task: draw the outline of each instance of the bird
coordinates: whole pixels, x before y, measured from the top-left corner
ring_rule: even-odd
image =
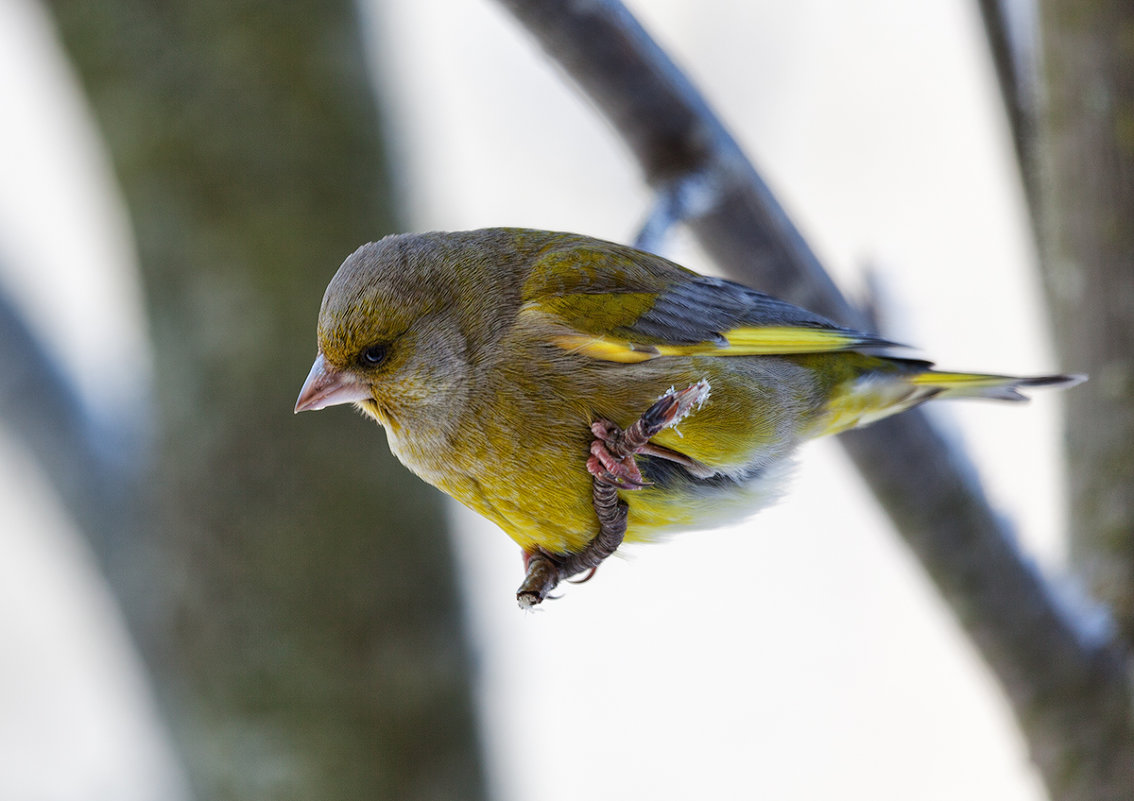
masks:
[[[1019,376],[943,371],[887,339],[848,327],[739,283],[695,272],[655,254],[579,234],[518,228],[488,228],[470,231],[393,234],[360,247],[344,261],[327,286],[317,320],[317,354],[295,404],[295,413],[349,403],[384,427],[391,452],[413,473],[495,523],[521,547],[527,572],[516,598],[525,609],[542,602],[562,579],[593,570],[624,542],[650,541],[669,531],[709,527],[748,516],[782,495],[797,446],[808,440],[863,426],[933,399],[969,397],[1021,402],[1024,388],[1072,386],[1085,378],[1078,375]]]

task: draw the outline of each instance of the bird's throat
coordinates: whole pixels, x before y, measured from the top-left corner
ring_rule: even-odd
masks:
[[[373,419],[385,428],[389,430],[396,427],[392,417],[372,397],[356,402],[354,406],[367,416]]]

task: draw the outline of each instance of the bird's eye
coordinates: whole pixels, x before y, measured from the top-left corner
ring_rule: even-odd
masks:
[[[383,344],[375,344],[368,347],[361,352],[359,359],[361,364],[366,367],[373,367],[378,365],[383,362],[386,357],[389,348]]]

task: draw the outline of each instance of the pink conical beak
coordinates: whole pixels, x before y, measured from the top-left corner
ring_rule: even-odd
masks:
[[[317,357],[302,387],[294,409],[295,413],[310,410],[320,410],[329,406],[361,401],[370,397],[369,390],[354,375],[334,369],[328,366],[321,352]]]

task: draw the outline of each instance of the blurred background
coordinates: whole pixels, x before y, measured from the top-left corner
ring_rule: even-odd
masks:
[[[314,354],[314,324],[324,285],[354,247],[393,231],[528,225],[632,241],[652,198],[615,134],[508,14],[490,0],[163,3],[6,0],[0,4],[0,364],[0,798],[42,801],[320,798],[675,799],[714,797],[1037,800],[1046,794],[1000,689],[839,449],[828,441],[804,448],[790,495],[740,526],[630,549],[532,615],[515,608],[521,554],[506,536],[425,486],[392,460],[377,426],[343,409],[293,418],[293,402]],[[789,3],[662,0],[631,8],[705,93],[846,292],[862,297],[873,284],[886,336],[915,345],[945,367],[1026,374],[1089,368],[1054,356],[1023,188],[977,5],[946,0]],[[1016,524],[1026,556],[1054,576],[1068,569],[1057,395],[1040,395],[1029,406],[945,405],[932,414],[973,456],[994,505]],[[715,267],[678,228],[663,254],[704,273]],[[1018,24],[1034,25],[1026,4],[1014,3]]]

